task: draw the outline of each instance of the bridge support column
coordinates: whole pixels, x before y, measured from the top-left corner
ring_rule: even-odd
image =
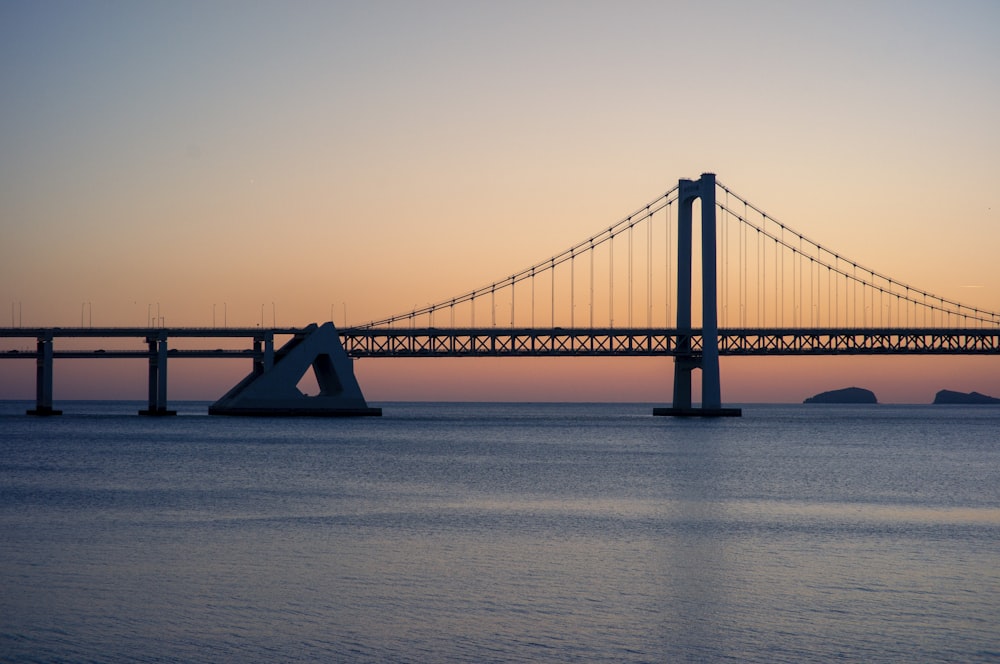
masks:
[[[176,415],[176,411],[167,409],[167,359],[168,348],[166,332],[161,332],[154,336],[146,337],[149,349],[149,380],[148,409],[138,411],[140,415],[151,416],[163,416]]]
[[[208,409],[211,415],[274,416],[380,416],[381,408],[369,407],[364,398],[353,371],[352,360],[345,352],[336,329],[331,322],[320,326],[312,325],[301,333],[296,335],[276,352],[271,335],[255,338],[255,358],[252,372]],[[298,383],[309,370],[313,371],[320,393],[309,397],[299,390]]]
[[[674,363],[674,391],[672,408],[654,408],[654,415],[715,417],[722,416],[741,416],[741,408],[722,408],[719,363],[717,309],[717,263],[715,174],[705,173],[698,181],[680,180],[678,189],[677,328],[680,335]],[[701,200],[702,294],[702,346],[700,352],[692,347],[692,263],[693,241],[693,204],[696,198]],[[702,369],[702,398],[700,407],[695,408],[692,403],[691,372],[697,368]]]
[[[53,408],[53,337],[49,334],[45,336],[40,336],[37,341],[36,366],[36,408],[26,411],[28,415],[44,416],[59,415],[63,412]]]
[[[272,369],[274,362],[274,337],[272,332],[267,332],[259,336],[255,337],[254,342],[255,357],[254,362],[254,370],[257,374],[261,374]]]

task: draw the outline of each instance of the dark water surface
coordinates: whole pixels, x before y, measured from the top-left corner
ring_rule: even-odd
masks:
[[[0,412],[0,661],[94,661],[663,662],[1000,661],[1000,409],[984,407],[880,406],[747,406],[741,419],[687,420],[650,417],[651,406],[622,404],[383,404],[385,417],[348,420],[219,418],[203,416],[206,404],[181,404],[176,418],[139,418],[140,403],[61,403],[62,417],[40,419],[23,416],[27,403],[4,402]]]

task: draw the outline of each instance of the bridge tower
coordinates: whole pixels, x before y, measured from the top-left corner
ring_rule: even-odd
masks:
[[[698,181],[681,179],[678,186],[677,251],[677,305],[678,353],[674,359],[674,387],[672,408],[654,408],[654,415],[716,417],[741,415],[741,408],[722,408],[719,363],[717,299],[716,182],[714,173],[704,173]],[[693,203],[698,198],[701,203],[702,292],[702,346],[700,352],[692,346],[692,269],[693,237]],[[702,369],[702,397],[700,407],[692,407],[691,373],[695,369]]]

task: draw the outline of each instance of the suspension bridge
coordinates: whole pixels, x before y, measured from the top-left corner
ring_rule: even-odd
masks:
[[[166,361],[178,351],[194,357],[251,356],[254,364],[251,374],[209,410],[221,414],[379,414],[365,403],[347,358],[530,356],[665,356],[675,358],[672,406],[653,410],[658,415],[732,416],[741,411],[722,406],[719,356],[948,354],[955,355],[1000,355],[1000,312],[959,302],[869,268],[781,222],[707,173],[696,180],[681,179],[677,185],[620,220],[560,252],[491,283],[427,305],[363,324],[334,331],[332,324],[305,328],[225,330],[115,328],[106,330],[1,328],[0,337],[36,337],[37,352],[16,354],[37,361],[37,414],[51,413],[52,360],[57,357],[96,357],[98,352],[56,351],[51,344],[59,336],[131,336],[145,338],[149,348],[131,355],[150,358],[150,406],[144,414],[166,414]],[[254,345],[242,351],[168,350],[167,339],[174,337],[246,336]],[[321,394],[305,398],[294,386],[310,367],[316,375]],[[702,371],[700,403],[692,400],[692,371]],[[291,335],[291,341],[275,350],[274,335]],[[16,355],[0,350],[0,359]]]

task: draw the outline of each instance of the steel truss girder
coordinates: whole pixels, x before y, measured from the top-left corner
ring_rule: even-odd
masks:
[[[341,338],[348,354],[355,358],[376,357],[643,356],[688,356],[702,352],[702,331],[681,332],[675,329],[552,329],[470,328],[466,329],[416,328],[404,329],[369,328],[340,330]],[[1000,329],[986,328],[909,329],[898,328],[804,329],[731,329],[719,331],[719,353],[726,356],[932,354],[1000,354]]]

